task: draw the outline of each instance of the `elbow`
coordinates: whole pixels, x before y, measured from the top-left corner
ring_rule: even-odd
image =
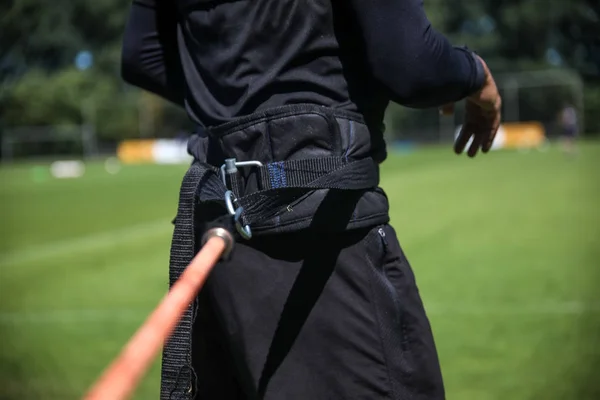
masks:
[[[137,51],[129,46],[124,45],[121,54],[120,73],[121,79],[127,83],[134,85],[136,85],[136,78],[139,74],[140,66],[139,68],[140,62],[139,57],[137,57]]]
[[[388,86],[389,88],[390,96],[393,101],[401,105],[411,107],[417,107],[418,99],[423,97],[424,94],[430,92],[431,88],[428,86],[426,81],[418,74],[402,74],[402,82],[397,83],[393,86]]]
[[[134,52],[124,53],[121,58],[120,71],[121,80],[128,84],[144,90],[153,91],[155,90],[156,83],[154,77],[148,73],[147,69],[144,66],[140,58],[135,55],[138,54]]]
[[[419,36],[419,40],[404,40],[405,45],[401,52],[392,54],[388,50],[385,57],[377,58],[372,65],[373,76],[388,89],[391,100],[405,106],[419,108],[437,107],[449,103],[461,100],[473,85],[473,78],[474,64],[467,53],[455,49],[447,40],[428,25]]]
[[[127,83],[138,88],[152,93],[176,104],[182,106],[184,105],[183,84],[179,82],[169,85],[167,81],[167,77],[161,66],[152,66],[145,63],[139,53],[134,49],[124,47],[121,58],[120,71],[121,78]]]
[[[128,56],[122,58],[120,71],[121,79],[126,83],[140,89],[152,92],[156,92],[156,83],[146,72],[137,58]]]
[[[434,57],[421,56],[413,58],[412,62],[406,61],[393,68],[394,73],[389,73],[390,68],[378,70],[374,74],[376,79],[386,87],[391,100],[403,106],[414,108],[426,108],[437,107],[461,100],[465,95],[465,90],[469,87],[468,76],[452,71],[452,67],[444,64]]]
[[[376,44],[372,49],[370,66],[372,77],[384,87],[392,101],[402,105],[414,104],[416,99],[423,97],[424,93],[430,91],[441,83],[440,71],[443,67],[430,47],[423,43],[409,43],[408,40],[404,40],[405,45],[401,50],[391,54],[388,47],[378,48]]]
[[[435,88],[435,82],[430,81],[428,72],[421,69],[408,67],[406,65],[389,68],[375,68],[372,70],[375,79],[380,82],[387,92],[389,97],[393,102],[407,107],[416,108],[424,108],[436,106],[436,100],[431,98],[436,96],[432,93],[440,90]]]
[[[147,62],[144,61],[144,48],[142,42],[134,35],[126,32],[122,45],[121,51],[120,70],[121,79],[127,83],[138,87],[142,85],[146,79],[143,78],[147,75]]]

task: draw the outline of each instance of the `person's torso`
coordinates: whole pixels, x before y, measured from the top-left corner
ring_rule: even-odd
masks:
[[[576,110],[572,107],[568,107],[563,110],[562,121],[563,119],[563,125],[568,126],[566,127],[576,126],[577,124],[577,117]]]
[[[235,118],[283,105],[307,103],[358,112],[364,116],[368,125],[376,127],[382,123],[383,115],[388,102],[381,87],[375,83],[368,70],[357,25],[347,4],[342,0],[178,0],[180,20],[179,45],[187,86],[186,105],[190,118],[200,125],[211,126],[227,122]]]

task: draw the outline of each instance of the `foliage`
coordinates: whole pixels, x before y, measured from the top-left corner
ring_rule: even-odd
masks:
[[[99,0],[92,2],[81,0],[9,0],[0,3],[0,115],[0,126],[57,124],[93,121],[101,138],[106,139],[140,135],[161,136],[175,134],[178,129],[187,129],[189,122],[183,111],[123,83],[119,73],[121,39],[129,4],[119,0]],[[445,34],[456,44],[466,44],[484,57],[494,72],[567,68],[576,70],[585,80],[586,125],[589,131],[600,131],[600,114],[596,113],[599,101],[600,51],[594,41],[600,34],[600,7],[592,0],[451,0],[425,0],[427,13],[435,28]],[[417,127],[432,119],[432,112],[414,112],[392,105],[387,120],[390,126]],[[524,95],[520,103],[524,111],[542,108],[553,114],[557,104],[547,103],[558,96],[549,90]],[[76,70],[74,60],[80,51],[90,51],[93,57],[93,65],[85,71]]]
[[[137,112],[132,94],[123,93],[117,80],[96,70],[80,71],[71,66],[51,73],[37,68],[31,69],[11,86],[9,101],[5,102],[2,111],[3,117],[13,125],[20,126],[52,125],[93,123],[102,136],[110,138],[118,138],[128,132],[137,131]],[[111,106],[118,97],[119,101],[116,106]],[[131,101],[125,101],[129,97]]]

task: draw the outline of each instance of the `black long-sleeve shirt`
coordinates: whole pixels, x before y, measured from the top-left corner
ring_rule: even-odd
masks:
[[[202,125],[212,125],[270,107],[296,103],[313,103],[362,113],[369,124],[380,124],[389,101],[416,108],[435,107],[462,99],[480,88],[485,80],[481,63],[465,50],[451,45],[445,37],[433,29],[424,11],[422,0],[212,0],[133,0],[123,42],[122,75],[127,82],[155,93],[186,108],[192,120]]]

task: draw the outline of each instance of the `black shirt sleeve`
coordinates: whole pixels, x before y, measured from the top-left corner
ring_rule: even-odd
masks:
[[[482,63],[469,51],[463,48],[452,46],[442,34],[434,30],[424,11],[422,0],[350,0],[366,45],[368,63],[374,77],[388,89],[391,100],[402,105],[415,108],[437,107],[458,101],[479,90],[484,83],[485,77]]]
[[[134,0],[132,4],[125,30],[123,39],[121,69],[122,78],[129,83],[154,93],[166,99],[182,106],[184,105],[185,84],[177,44],[177,18],[174,8],[164,1],[156,0]]]

